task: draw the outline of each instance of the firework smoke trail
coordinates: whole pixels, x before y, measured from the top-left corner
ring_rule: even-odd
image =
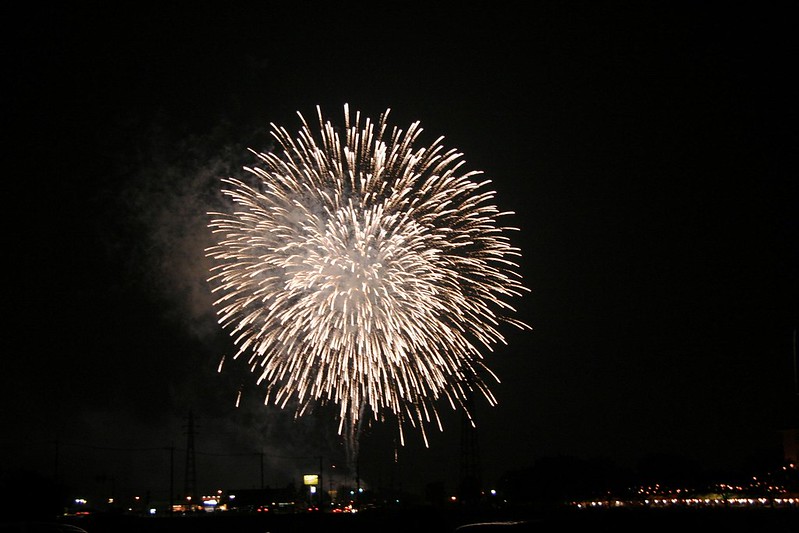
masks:
[[[463,172],[462,154],[442,146],[443,136],[427,147],[415,147],[422,130],[416,121],[405,131],[387,125],[388,110],[375,122],[355,112],[354,122],[346,105],[344,139],[318,108],[319,132],[314,132],[299,112],[302,127],[296,138],[272,123],[272,134],[283,150],[257,154],[262,168],[246,168],[256,185],[232,178],[223,179],[236,210],[231,213],[211,213],[210,227],[219,243],[206,250],[215,261],[209,281],[219,295],[215,303],[220,324],[228,330],[238,348],[236,358],[248,352],[251,370],[266,387],[265,401],[282,407],[296,400],[298,417],[315,403],[338,405],[339,434],[359,428],[367,407],[376,421],[390,414],[397,416],[402,445],[404,423],[420,428],[426,445],[425,425],[435,421],[442,431],[436,405],[445,398],[453,408],[465,408],[465,397],[477,389],[494,405],[496,401],[480,374],[483,370],[499,381],[484,364],[479,348],[506,342],[500,330],[502,323],[528,330],[528,325],[509,316],[516,311],[507,301],[527,291],[512,259],[521,253],[509,241],[497,220],[511,212],[500,212],[491,202],[495,193],[483,189],[490,181],[474,181],[481,171]]]

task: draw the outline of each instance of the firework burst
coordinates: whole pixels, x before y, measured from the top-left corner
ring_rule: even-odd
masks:
[[[478,181],[479,171],[463,172],[462,153],[444,148],[440,137],[431,146],[417,146],[422,129],[416,121],[405,131],[387,125],[388,110],[375,122],[345,108],[343,134],[317,110],[319,129],[315,132],[298,112],[302,127],[296,137],[272,123],[272,134],[283,150],[256,154],[261,164],[256,168],[246,168],[252,183],[226,178],[224,193],[236,207],[229,213],[213,213],[209,226],[218,239],[206,254],[216,262],[210,276],[220,325],[229,331],[238,349],[235,358],[248,353],[250,368],[267,390],[265,401],[283,407],[296,400],[300,416],[313,404],[336,403],[341,425],[359,426],[366,411],[381,421],[387,413],[397,416],[402,444],[404,422],[420,428],[426,445],[425,425],[435,421],[442,430],[436,406],[442,401],[464,409],[470,391],[479,390],[493,406],[496,402],[482,375],[486,373],[499,381],[484,363],[480,349],[506,342],[500,330],[504,323],[526,330],[528,325],[511,317],[515,312],[508,301],[526,291],[514,259],[521,252],[511,244],[497,220],[506,214],[491,204],[496,193],[484,189],[491,181]]]

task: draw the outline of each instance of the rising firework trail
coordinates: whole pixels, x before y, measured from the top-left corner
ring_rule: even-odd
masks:
[[[434,421],[443,430],[436,407],[445,400],[455,409],[465,407],[467,396],[477,389],[493,406],[496,402],[482,375],[486,374],[499,381],[484,363],[480,349],[506,342],[500,330],[504,323],[526,330],[527,324],[510,316],[516,312],[508,301],[527,292],[515,261],[521,251],[512,245],[498,219],[513,213],[499,211],[479,171],[463,172],[462,153],[442,147],[443,136],[428,146],[417,146],[422,129],[416,121],[405,131],[387,125],[388,110],[375,122],[344,106],[344,133],[317,112],[319,129],[315,131],[298,112],[302,127],[296,137],[272,123],[272,134],[282,148],[269,153],[255,153],[261,165],[246,169],[251,180],[222,179],[233,206],[229,213],[214,212],[209,226],[218,240],[206,252],[215,262],[209,281],[218,297],[215,303],[221,326],[229,331],[238,349],[235,358],[248,354],[250,368],[266,389],[265,402],[283,406],[296,401],[298,417],[317,404],[337,404],[340,434],[349,435],[351,446],[365,416],[384,421],[386,415],[396,416],[403,446],[405,423],[419,428],[427,446],[426,426]]]

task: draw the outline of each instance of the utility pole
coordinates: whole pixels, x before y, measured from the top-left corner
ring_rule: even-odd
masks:
[[[54,448],[54,471],[53,476],[55,485],[58,485],[60,481],[59,478],[59,442],[57,438],[54,443],[55,447]]]
[[[323,498],[324,487],[323,480],[323,456],[319,456],[319,475],[318,486],[319,494],[318,498],[320,511],[322,508],[324,503]]]
[[[360,509],[360,496],[361,492],[360,477],[360,454],[356,458],[356,492],[355,496],[356,508]]]
[[[264,455],[263,448],[262,448],[259,455],[260,455],[260,488],[264,490]]]
[[[461,446],[459,498],[461,502],[471,506],[479,503],[482,484],[477,432],[473,419],[474,409],[473,390],[467,385],[461,425]]]
[[[793,352],[793,358],[794,380],[794,390],[797,396],[799,396],[799,369],[797,365],[797,331],[794,327],[793,334],[792,344]]]
[[[194,442],[194,436],[195,429],[194,424],[193,413],[190,409],[188,416],[187,431],[187,440],[185,469],[184,486],[184,497],[194,505],[194,498],[197,487],[196,470],[196,462]]]
[[[174,509],[174,453],[175,447],[173,442],[169,449],[170,453],[170,468],[169,503],[169,508],[168,513],[171,515]]]

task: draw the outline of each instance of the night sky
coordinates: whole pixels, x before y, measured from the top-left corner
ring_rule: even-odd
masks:
[[[247,149],[269,150],[269,122],[299,130],[298,111],[313,120],[317,104],[331,120],[342,120],[344,103],[375,118],[389,107],[392,126],[421,121],[426,143],[443,134],[446,146],[462,150],[467,166],[490,177],[499,207],[513,212],[522,273],[531,292],[514,304],[533,331],[506,330],[508,344],[484,355],[501,382],[493,386],[498,406],[476,400],[480,460],[486,485],[543,457],[564,456],[607,460],[630,468],[650,453],[687,457],[708,468],[733,468],[752,458],[781,452],[780,431],[799,423],[793,339],[798,320],[797,177],[796,3],[787,2],[530,2],[522,12],[491,2],[444,7],[425,2],[314,5],[302,2],[266,2],[246,8],[225,3],[174,7],[48,1],[3,14],[3,108],[6,203],[6,331],[0,385],[0,470],[38,471],[87,491],[103,486],[158,493],[167,487],[169,447],[175,446],[176,484],[182,488],[188,412],[195,413],[198,485],[203,489],[259,486],[259,455],[265,458],[265,484],[283,486],[322,462],[342,470],[342,447],[333,410],[320,409],[295,421],[291,413],[266,406],[245,365],[216,369],[222,355],[232,355],[231,341],[216,323],[204,250],[212,242],[206,213],[220,206],[220,177],[241,176],[243,166],[257,164]],[[361,441],[363,483],[418,489],[431,480],[455,487],[460,459],[460,415],[442,403],[444,433],[432,432],[428,449],[412,431],[405,447],[395,447],[393,421],[367,427]]]

